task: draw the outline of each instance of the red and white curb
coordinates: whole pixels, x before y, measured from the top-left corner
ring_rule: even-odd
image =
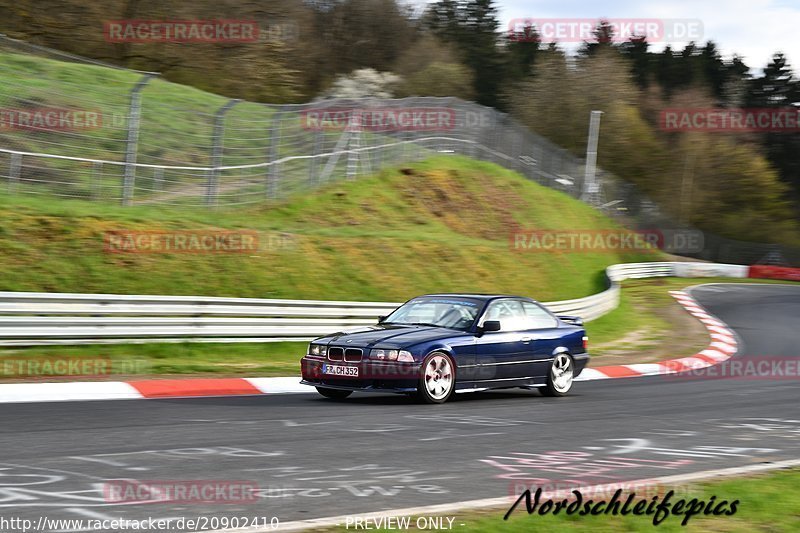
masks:
[[[259,378],[169,379],[120,382],[79,382],[4,384],[0,386],[0,403],[107,400],[129,399],[180,398],[218,396],[236,396],[316,392],[314,388],[301,385],[298,377],[267,377]],[[735,335],[726,325],[705,311],[687,292],[673,290],[670,294],[690,313],[701,321],[709,331],[712,341],[709,347],[693,356],[653,363],[585,368],[576,381],[587,381],[671,374],[712,366],[728,359],[737,352],[737,343]]]
[[[624,378],[671,374],[695,370],[712,366],[727,360],[736,353],[738,346],[735,334],[722,322],[710,314],[704,309],[687,293],[683,291],[670,291],[671,295],[691,314],[703,323],[710,334],[712,341],[709,347],[693,356],[667,360],[656,363],[620,365],[584,369],[576,381],[590,381],[604,379]]]
[[[129,399],[178,398],[217,396],[232,396],[315,392],[314,388],[300,385],[298,377],[275,377],[271,378],[233,378],[161,380],[148,380],[124,382],[83,382],[4,384],[0,386],[0,403],[108,400]]]

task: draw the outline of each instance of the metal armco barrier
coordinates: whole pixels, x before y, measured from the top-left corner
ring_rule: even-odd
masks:
[[[772,279],[781,280],[800,281],[800,268],[796,268],[764,265],[754,265],[749,268],[748,277],[753,278]]]
[[[295,300],[175,296],[6,292],[0,292],[0,345],[24,345],[178,342],[255,342],[304,341],[337,331],[374,324],[378,316],[389,314],[400,303]],[[724,276],[729,277],[748,277],[748,266],[702,263],[653,262],[611,265],[606,271],[609,287],[603,292],[583,298],[545,303],[554,313],[579,316],[589,322],[617,308],[620,296],[620,281],[627,279],[671,276],[692,277]]]

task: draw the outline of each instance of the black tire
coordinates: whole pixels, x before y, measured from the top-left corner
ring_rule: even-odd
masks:
[[[456,379],[456,367],[451,357],[444,352],[434,351],[426,356],[421,367],[416,397],[419,402],[430,404],[440,404],[446,402],[454,394]]]
[[[352,391],[345,390],[333,389],[321,387],[316,387],[316,390],[324,397],[336,400],[342,400],[348,397],[352,394]]]
[[[548,373],[546,386],[541,389],[542,395],[553,397],[561,397],[567,395],[572,387],[574,379],[575,366],[574,361],[569,353],[560,353],[555,356]]]

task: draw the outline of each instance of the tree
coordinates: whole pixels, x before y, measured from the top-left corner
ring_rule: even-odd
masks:
[[[639,87],[645,89],[649,86],[653,72],[653,68],[651,59],[651,55],[648,50],[649,46],[645,37],[635,37],[624,43],[620,47],[620,51],[622,55],[631,61],[631,71],[636,82]]]
[[[506,70],[505,79],[512,83],[520,80],[531,74],[541,50],[540,49],[541,40],[533,25],[528,24],[520,31],[506,36]]]
[[[779,52],[774,54],[771,61],[764,70],[763,75],[752,82],[750,88],[748,98],[748,105],[755,107],[778,107],[790,105],[798,101],[798,88],[797,81],[793,79],[792,71],[784,54]]]
[[[330,8],[317,12],[313,39],[320,48],[318,53],[313,76],[318,87],[322,87],[337,75],[348,73],[361,68],[369,68],[381,71],[389,71],[404,50],[410,46],[415,36],[411,22],[395,0],[344,0],[333,3]]]
[[[445,97],[452,96],[471,101],[474,97],[473,76],[466,66],[456,63],[443,63],[433,62],[421,70],[414,73],[400,83],[397,93],[399,97],[412,96],[430,96]]]
[[[751,81],[746,99],[748,107],[763,108],[786,109],[796,113],[800,105],[800,82],[794,77],[787,59],[784,54],[777,52],[764,70],[763,75]],[[781,179],[792,188],[792,198],[796,207],[800,211],[800,145],[800,133],[780,132],[769,132],[761,135],[761,143],[770,161],[779,171]]]
[[[655,77],[664,95],[669,98],[676,89],[681,86],[682,76],[680,70],[680,65],[674,54],[671,46],[667,45],[662,52],[657,57],[655,64]]]
[[[580,54],[584,56],[589,56],[601,49],[613,47],[614,39],[614,29],[608,20],[601,20],[593,31],[594,40],[583,43],[580,50]]]
[[[424,18],[426,27],[445,42],[452,44],[462,53],[464,63],[475,73],[474,85],[477,101],[485,106],[500,107],[499,91],[503,84],[504,71],[501,53],[497,45],[497,33],[498,27],[497,10],[492,0],[439,0],[430,6]]]
[[[402,81],[398,84],[396,94],[400,96],[453,96],[468,100],[474,99],[474,76],[471,70],[460,62],[457,51],[450,45],[444,43],[431,34],[425,34],[402,54],[396,63],[392,71],[401,77]]]

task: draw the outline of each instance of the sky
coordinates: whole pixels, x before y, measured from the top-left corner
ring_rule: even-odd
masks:
[[[550,19],[691,19],[702,24],[702,42],[713,40],[725,58],[729,58],[735,53],[743,57],[746,64],[753,70],[762,70],[777,50],[784,52],[795,72],[800,74],[800,0],[649,0],[645,1],[615,0],[494,0],[500,11],[501,28],[505,30],[512,19],[519,18]],[[682,41],[669,42],[674,47],[683,48],[686,43]],[[654,42],[652,47],[655,51],[662,49],[664,44]],[[563,46],[569,50],[574,50],[578,45],[573,44]]]

